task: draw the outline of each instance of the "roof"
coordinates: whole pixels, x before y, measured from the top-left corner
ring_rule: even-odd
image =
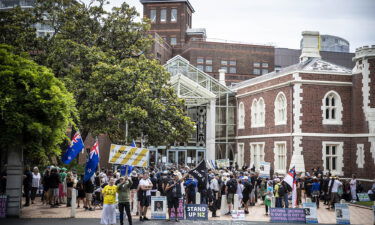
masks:
[[[292,74],[296,72],[301,73],[305,72],[306,73],[332,74],[345,75],[352,75],[352,70],[345,67],[334,64],[323,60],[318,58],[312,58],[302,62],[284,68],[278,72],[273,72],[266,74],[262,75],[258,77],[241,82],[231,87],[232,92],[242,88],[250,86],[253,84],[257,83],[274,78],[289,74]]]
[[[190,35],[195,34],[202,34],[206,35],[206,29],[204,28],[190,28],[186,30],[186,34]]]
[[[192,12],[194,13],[195,11],[191,4],[190,4],[189,0],[141,0],[139,1],[143,4],[148,3],[163,3],[184,2],[188,5]]]

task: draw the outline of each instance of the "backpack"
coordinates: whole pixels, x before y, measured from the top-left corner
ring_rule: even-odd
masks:
[[[237,181],[234,179],[233,179],[229,181],[228,188],[228,192],[231,193],[236,193],[237,189]]]
[[[280,185],[278,191],[278,195],[281,197],[285,195],[286,193],[286,191],[284,185]]]

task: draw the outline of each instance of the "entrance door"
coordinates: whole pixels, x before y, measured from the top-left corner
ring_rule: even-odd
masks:
[[[187,151],[185,150],[181,151],[177,151],[177,159],[178,165],[182,165],[185,166],[186,164],[187,155]]]
[[[177,158],[177,152],[174,150],[168,150],[167,153],[168,163],[173,164],[175,164],[177,161],[176,156]]]

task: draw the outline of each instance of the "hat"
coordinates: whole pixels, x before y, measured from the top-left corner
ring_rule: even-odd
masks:
[[[132,171],[131,174],[131,176],[136,177],[137,175],[136,171]]]
[[[246,176],[244,176],[243,179],[246,180],[249,178]]]

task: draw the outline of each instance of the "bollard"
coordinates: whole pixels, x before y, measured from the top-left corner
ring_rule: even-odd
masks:
[[[276,199],[277,198],[273,197],[271,199],[271,208],[275,208],[276,203]]]
[[[306,198],[306,203],[311,203],[312,202],[311,198]]]
[[[234,200],[233,209],[231,210],[238,210],[239,208],[239,198],[238,194],[234,194]]]
[[[156,196],[159,197],[160,197],[161,193],[160,195],[160,191],[156,191]]]
[[[72,190],[71,209],[71,218],[75,218],[76,216],[76,201],[77,195],[76,191],[77,191],[74,187]]]
[[[226,195],[222,195],[221,201],[221,205],[220,212],[221,216],[223,216],[229,211],[227,202],[227,198]]]
[[[198,191],[196,194],[196,204],[201,204],[201,195]]]
[[[343,204],[347,202],[343,199],[341,199],[340,202],[340,204]]]
[[[135,192],[133,200],[133,206],[132,213],[135,214],[138,212],[138,204],[137,193]]]

